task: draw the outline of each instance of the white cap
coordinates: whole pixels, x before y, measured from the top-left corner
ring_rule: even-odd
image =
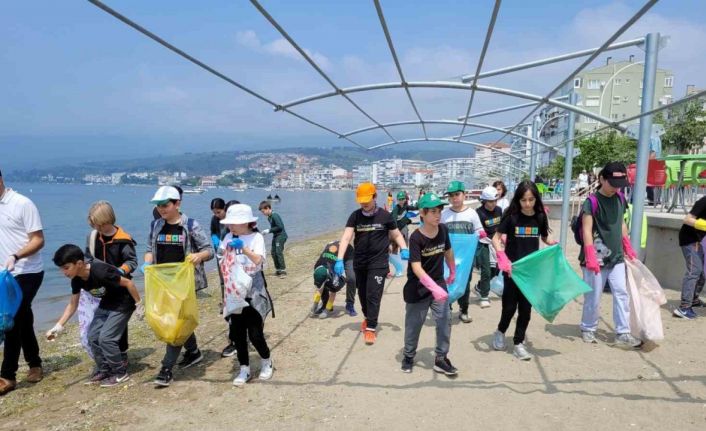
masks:
[[[485,188],[482,191],[480,198],[481,201],[494,201],[498,199],[497,196],[497,190],[494,186],[489,186]]]
[[[224,219],[219,222],[222,224],[247,224],[253,222],[257,222],[257,217],[253,216],[252,210],[250,206],[245,204],[234,204],[229,207],[227,211]]]
[[[154,204],[158,204],[165,203],[170,200],[181,200],[178,190],[172,186],[163,186],[159,188],[150,201],[150,203]]]

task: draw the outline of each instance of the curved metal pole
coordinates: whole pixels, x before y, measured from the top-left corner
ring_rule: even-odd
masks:
[[[471,85],[471,93],[465,116],[463,125],[461,131],[456,139],[460,140],[463,135],[467,124],[466,121],[470,114],[474,100],[477,82],[484,60],[493,32],[498,13],[501,5],[501,0],[496,0],[487,31],[476,69],[476,74]]]
[[[460,121],[466,118],[474,118],[493,114],[500,113],[534,106],[539,102],[529,102],[531,103],[526,103],[512,106],[485,111],[478,113],[473,114],[466,117],[462,116],[456,117]],[[566,95],[560,96],[553,99],[559,101],[567,99],[569,97]]]
[[[543,104],[547,104],[571,111],[572,110],[578,114],[592,118],[599,122],[621,130],[625,130],[609,119],[600,116],[590,111],[561,102],[557,99],[553,99],[529,93],[498,87],[477,85],[476,90],[482,92],[487,92],[515,97],[539,102],[536,106]],[[402,88],[403,84],[394,82],[392,83],[383,83],[345,88],[340,90],[340,92],[328,92],[310,96],[283,104],[279,109],[285,109],[302,104],[335,96],[340,94],[345,95],[358,92],[374,91],[384,89],[389,89]],[[430,82],[417,81],[405,83],[409,88],[438,88],[471,91],[471,86],[467,84],[463,84],[454,82],[442,81]]]
[[[544,99],[547,99],[557,92],[576,75],[580,72],[604,51],[621,35],[626,31],[655,4],[656,4],[658,0],[648,0],[638,12],[637,12],[626,22],[592,54],[553,89],[549,92],[547,94]],[[518,124],[523,122],[532,116],[543,103],[540,103],[521,119]],[[499,141],[503,139],[509,134],[506,134],[497,140]]]
[[[500,127],[477,123],[473,123],[450,120],[426,120],[422,122],[428,124],[451,125],[461,125],[466,124],[467,126],[490,130],[490,132],[506,132],[507,130]],[[378,129],[381,127],[377,125],[374,125],[344,133],[341,137],[346,137],[365,132]],[[387,123],[383,124],[384,127],[392,127],[406,125],[415,125],[421,123],[416,120],[410,120],[408,121],[403,121]],[[550,145],[547,144],[540,140],[529,139],[540,145],[550,148]],[[519,137],[526,138],[526,136],[513,132],[511,134]],[[451,138],[455,139],[459,137],[454,135]],[[463,135],[468,136],[469,134]]]
[[[371,150],[378,149],[391,146],[396,145],[407,143],[420,142],[443,142],[458,143],[491,150],[515,159],[521,160],[521,158],[505,152],[499,150],[491,146],[474,142],[462,140],[458,141],[454,139],[444,138],[435,138],[431,137],[427,139],[423,138],[404,139],[393,142],[389,142],[372,146],[367,149]]]
[[[403,73],[402,68],[397,56],[394,46],[379,0],[374,0],[375,7],[378,15],[379,20],[386,38],[387,42],[402,84],[407,83]],[[425,138],[429,137],[423,120],[409,90],[405,85],[404,89],[407,95],[409,101],[421,125],[423,132]]]
[[[323,125],[294,112],[280,105],[260,94],[241,84],[185,52],[123,15],[98,0],[87,0],[92,4],[139,32],[178,55],[243,91],[260,100],[268,104],[273,106],[276,111],[283,111],[305,122],[341,137],[340,133]],[[366,147],[346,137],[343,138],[363,149],[367,149]]]
[[[338,92],[341,90],[332,80],[316,63],[303,48],[301,48],[276,20],[273,18],[257,0],[249,0],[253,5],[265,18],[293,47],[321,76],[325,80]],[[375,119],[364,110],[348,96],[342,93],[340,93],[348,102],[371,121],[374,123],[379,124]],[[397,141],[384,127],[382,129],[391,139]]]

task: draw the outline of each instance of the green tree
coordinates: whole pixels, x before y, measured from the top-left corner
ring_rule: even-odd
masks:
[[[699,101],[693,101],[688,103],[678,106],[670,110],[670,118],[666,121],[665,128],[665,133],[661,138],[665,149],[669,149],[678,154],[684,154],[703,146],[703,141],[706,136],[706,110],[703,109],[703,102]]]
[[[584,169],[590,172],[593,167],[603,167],[607,162],[616,161],[628,164],[634,163],[636,159],[637,145],[636,141],[625,136],[619,134],[615,131],[611,131],[607,133],[596,134],[580,138],[576,141],[576,146],[580,153],[574,160],[573,167],[573,174],[576,175]]]

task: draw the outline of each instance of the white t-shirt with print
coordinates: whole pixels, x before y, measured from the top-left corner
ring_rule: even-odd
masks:
[[[264,269],[266,261],[266,252],[264,236],[258,232],[254,232],[250,234],[237,236],[243,241],[245,247],[249,248],[255,254],[262,256],[261,264],[256,265],[244,254],[240,251],[237,252],[236,257],[237,261],[243,266],[243,268],[248,275],[253,275]],[[228,245],[234,238],[233,233],[228,233],[221,242],[219,248],[220,254],[225,254]]]
[[[441,223],[444,223],[449,229],[449,233],[473,234],[478,232],[484,228],[476,211],[472,208],[467,206],[463,211],[458,212],[449,207],[443,208],[441,215]]]
[[[15,254],[29,243],[29,234],[43,229],[38,209],[30,199],[8,188],[0,199],[0,265],[4,264],[12,254]],[[15,268],[12,272],[13,275],[37,273],[43,271],[43,264],[40,251],[31,256],[20,259],[15,264]]]

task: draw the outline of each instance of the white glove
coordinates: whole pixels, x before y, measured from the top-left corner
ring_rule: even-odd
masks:
[[[4,266],[9,272],[13,271],[15,267],[16,259],[13,254],[13,256],[9,256]]]
[[[56,323],[53,328],[46,332],[46,336],[47,340],[52,341],[54,341],[58,335],[58,334],[64,330],[64,326],[59,323]]]
[[[266,229],[261,232],[263,233],[261,234],[266,235],[270,233],[270,229]]]
[[[144,304],[142,300],[138,301],[140,302],[135,303],[136,308],[133,314],[138,320],[142,320],[144,319],[145,311]]]

